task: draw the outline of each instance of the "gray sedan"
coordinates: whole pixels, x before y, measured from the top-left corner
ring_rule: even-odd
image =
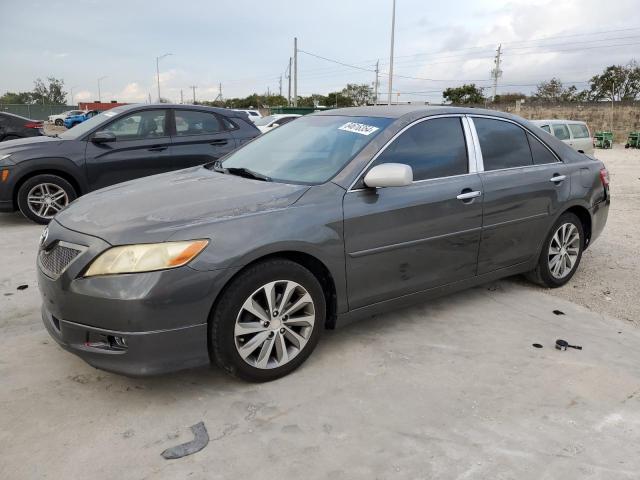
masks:
[[[215,163],[123,183],[83,196],[58,214],[43,233],[38,259],[43,321],[57,343],[99,368],[131,375],[155,374],[214,362],[228,372],[251,381],[273,380],[294,370],[312,353],[323,329],[521,272],[545,287],[561,287],[576,273],[583,252],[604,229],[610,200],[608,174],[602,162],[577,152],[520,117],[476,109],[407,107],[368,107],[328,111],[303,117],[249,143]]]

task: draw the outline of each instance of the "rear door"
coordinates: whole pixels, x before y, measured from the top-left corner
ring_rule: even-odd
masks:
[[[380,153],[369,168],[382,163],[403,163],[412,167],[415,181],[410,186],[372,189],[365,187],[361,180],[344,195],[344,230],[349,301],[350,308],[355,308],[472,277],[476,274],[477,259],[482,219],[482,204],[481,181],[475,170],[475,157],[465,141],[466,120],[458,116],[426,118],[407,128]]]
[[[140,110],[123,115],[100,130],[115,134],[116,142],[94,144],[89,138],[87,142],[86,155],[86,166],[90,187],[96,189],[117,183],[145,176],[169,171],[173,168],[170,154],[171,138],[168,134],[167,109],[157,109]]]
[[[514,122],[502,119],[480,116],[472,116],[475,136],[480,148],[483,171],[480,175],[483,183],[484,199],[483,227],[478,260],[478,275],[483,274],[529,261],[535,256],[559,209],[569,197],[570,187],[569,168],[559,160],[554,153],[535,136]]]
[[[223,119],[214,113],[205,111],[182,109],[172,110],[174,117],[174,129],[172,135],[172,144],[171,155],[173,156],[174,168],[179,169],[204,164],[219,159],[236,148],[236,141],[231,131],[227,127]]]

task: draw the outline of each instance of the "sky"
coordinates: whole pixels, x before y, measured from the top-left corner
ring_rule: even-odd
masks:
[[[325,0],[321,1],[285,0],[149,1],[47,0],[0,0],[0,92],[32,90],[34,79],[52,76],[63,79],[68,93],[72,87],[75,102],[98,99],[98,77],[102,101],[144,102],[157,99],[156,56],[172,53],[159,61],[161,97],[179,103],[182,90],[185,101],[193,97],[191,86],[195,84],[197,100],[214,100],[221,84],[224,98],[279,91],[282,76],[282,93],[288,95],[286,73],[294,37],[298,37],[298,95],[323,94],[341,89],[348,83],[375,83],[375,61],[379,61],[379,92],[386,97],[388,90],[392,0]],[[457,0],[441,1],[397,0],[394,63],[393,100],[440,103],[442,89],[473,82],[491,92],[491,76],[496,48],[501,43],[503,52],[498,92],[531,92],[537,83],[555,76],[582,89],[590,78],[612,64],[624,64],[635,58],[640,61],[640,17],[628,14],[637,10],[637,0],[481,1]]]

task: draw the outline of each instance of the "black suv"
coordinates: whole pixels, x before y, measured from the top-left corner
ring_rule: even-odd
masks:
[[[157,104],[120,106],[104,112],[54,137],[41,137],[9,141],[0,145],[0,211],[9,212],[19,209],[25,216],[38,223],[47,224],[55,214],[80,195],[107,186],[136,178],[207,163],[220,158],[261,133],[243,112],[201,106]]]

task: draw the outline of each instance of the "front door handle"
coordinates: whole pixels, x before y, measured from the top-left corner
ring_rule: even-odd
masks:
[[[148,151],[153,152],[160,152],[165,150],[169,147],[163,146],[156,146],[149,148]]]
[[[555,183],[559,183],[565,180],[567,176],[563,175],[559,175],[555,174],[554,175],[549,181]]]
[[[456,198],[466,203],[469,203],[474,199],[480,196],[481,196],[482,192],[480,191],[471,191],[469,190],[471,189],[464,189],[469,191],[465,191],[463,189],[463,192],[459,194]]]
[[[228,144],[228,140],[224,139],[220,139],[222,140],[215,140],[211,142],[210,141],[210,145],[215,146],[219,146]]]

